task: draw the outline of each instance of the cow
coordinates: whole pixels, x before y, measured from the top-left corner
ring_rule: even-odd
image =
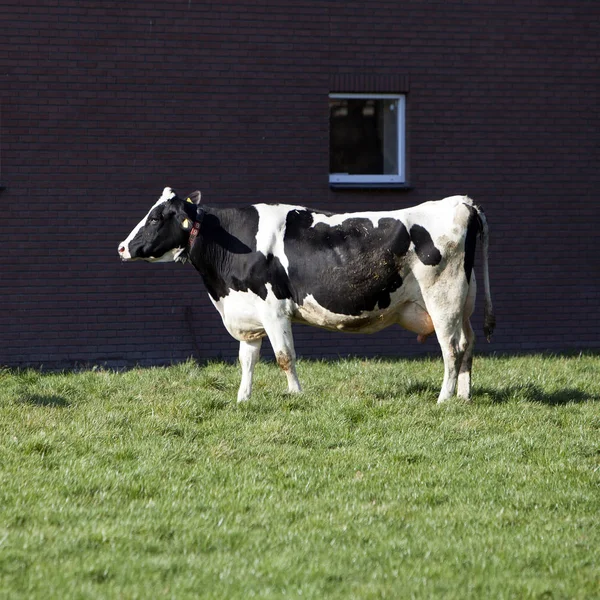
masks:
[[[489,342],[495,326],[488,272],[488,225],[483,211],[467,196],[458,195],[404,209],[335,214],[287,204],[257,204],[236,208],[219,208],[202,205],[200,191],[183,198],[167,187],[153,207],[117,248],[121,261],[191,262],[201,276],[210,297],[230,335],[238,341],[242,376],[236,400],[245,401],[251,397],[253,372],[264,336],[269,337],[277,362],[286,375],[289,393],[300,392],[291,323],[302,323],[335,331],[371,334],[395,323],[417,334],[420,342],[435,332],[443,355],[444,373],[438,404],[455,395],[468,401],[471,396],[471,374],[475,336],[470,321],[474,309],[476,293],[474,266],[477,236],[482,240],[484,295],[484,332]]]

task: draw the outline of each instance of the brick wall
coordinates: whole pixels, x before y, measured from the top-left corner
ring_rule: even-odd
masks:
[[[0,183],[8,187],[0,195],[3,210],[0,285],[4,307],[0,319],[0,364],[57,366],[84,363],[121,365],[237,355],[237,344],[227,336],[191,265],[119,264],[116,247],[168,184],[184,193],[201,188],[206,204],[241,205],[257,201],[288,201],[333,210],[402,207],[456,193],[468,193],[484,206],[492,228],[491,275],[499,326],[492,347],[479,342],[479,350],[514,351],[600,348],[600,260],[595,249],[600,241],[599,156],[600,6],[593,0],[568,3],[556,0],[423,2],[245,1],[99,2],[57,1],[9,0],[0,5],[3,34],[0,38]],[[408,171],[413,190],[335,191],[328,189],[328,93],[338,81],[364,81],[398,80],[407,87]],[[434,339],[419,347],[413,335],[394,327],[374,336],[349,336],[296,327],[299,355],[409,355],[438,350]],[[477,303],[475,327],[481,331],[482,302]]]

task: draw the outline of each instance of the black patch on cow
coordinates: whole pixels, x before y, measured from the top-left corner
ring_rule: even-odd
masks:
[[[471,206],[465,205],[469,210],[470,214],[467,226],[465,241],[464,264],[464,269],[466,277],[468,283],[470,283],[471,275],[474,267],[477,236],[481,228],[481,222],[477,213],[477,210]]]
[[[284,243],[285,252],[289,262],[290,290],[296,303],[301,304],[306,296],[311,294],[320,305],[333,312],[346,315],[359,315],[364,311],[373,311],[375,307],[386,308],[390,305],[392,293],[403,285],[400,270],[403,260],[410,247],[410,239],[407,229],[400,221],[390,218],[381,218],[376,228],[370,219],[360,218],[350,218],[335,227],[320,222],[312,228],[313,212],[308,210],[292,210],[287,216]]]
[[[288,277],[279,260],[271,254],[266,256],[260,252],[256,252],[242,261],[236,261],[240,269],[232,268],[227,277],[230,288],[237,291],[251,291],[265,300],[268,293],[267,284],[270,284],[274,295],[279,299],[290,298]]]
[[[285,271],[278,258],[256,251],[256,235],[258,230],[259,216],[256,209],[252,206],[244,208],[219,210],[207,209],[198,238],[189,258],[202,276],[208,292],[215,301],[226,296],[232,291],[251,291],[266,300],[268,291],[267,284],[271,285],[274,294],[279,299],[290,298],[289,280]]]
[[[410,237],[414,244],[416,253],[419,259],[424,265],[431,266],[436,266],[441,262],[442,256],[440,252],[436,247],[428,231],[423,227],[419,225],[413,225],[410,230]]]

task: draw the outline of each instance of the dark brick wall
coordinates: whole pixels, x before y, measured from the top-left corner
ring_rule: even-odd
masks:
[[[335,210],[401,207],[457,193],[468,193],[484,206],[492,228],[491,275],[499,326],[493,344],[478,349],[502,351],[588,349],[600,348],[599,183],[599,74],[600,5],[594,0],[567,3],[555,0],[432,2],[235,1],[105,2],[54,1],[10,0],[0,4],[0,95],[1,109],[0,172],[2,215],[0,365],[43,365],[159,363],[191,357],[235,357],[238,345],[227,336],[193,268],[179,265],[119,264],[116,246],[168,184],[184,193],[199,188],[206,204],[241,205],[257,201],[287,201]],[[341,80],[357,86],[396,85],[407,88],[408,168],[412,191],[331,191],[328,185],[328,94]],[[297,326],[297,349],[302,356],[355,354],[409,355],[438,349],[434,340],[420,347],[413,335],[394,328],[373,336],[337,335]],[[481,330],[482,301],[476,308],[476,328]]]

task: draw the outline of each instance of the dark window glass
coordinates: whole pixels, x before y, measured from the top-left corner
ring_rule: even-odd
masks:
[[[377,99],[373,98],[337,98],[330,98],[329,110],[330,118],[330,174],[361,175],[398,175],[398,98]]]

